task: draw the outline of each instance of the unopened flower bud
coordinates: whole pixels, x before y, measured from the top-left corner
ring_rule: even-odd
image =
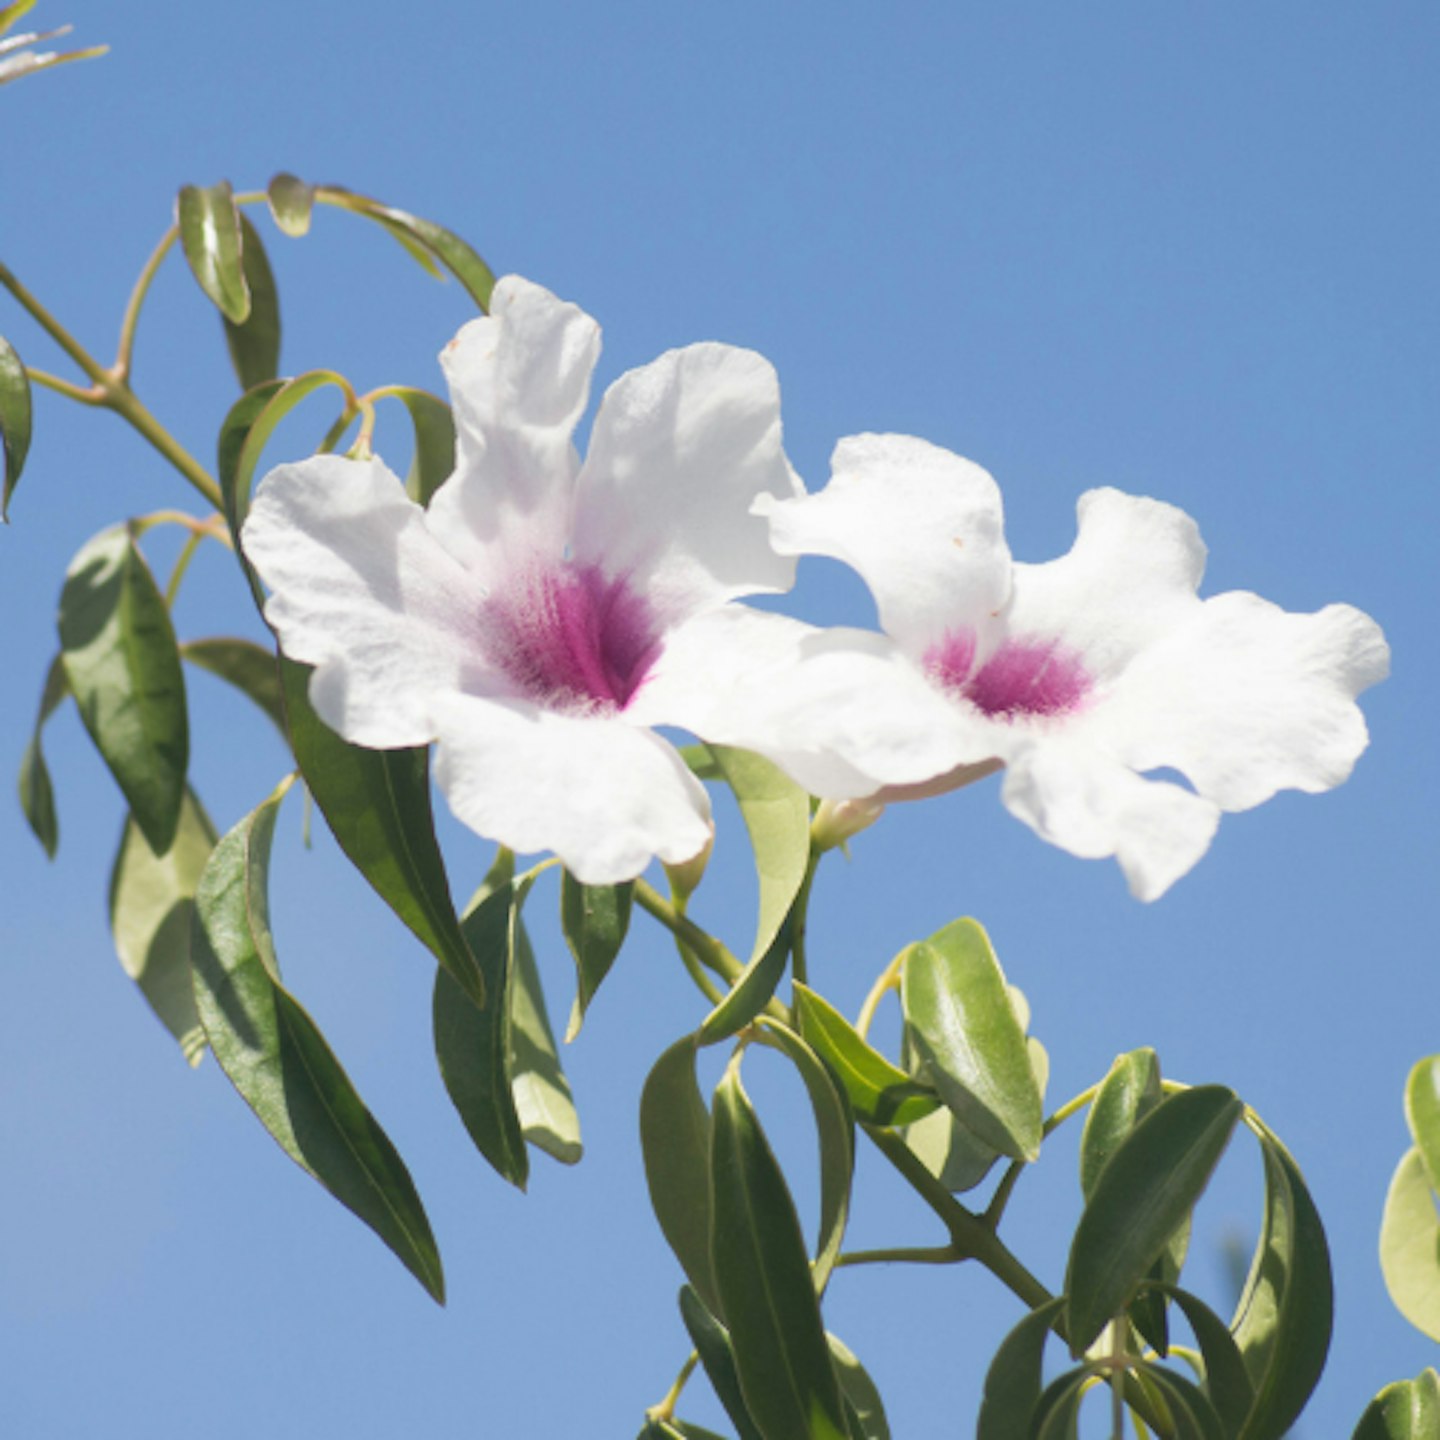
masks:
[[[886,806],[872,797],[838,801],[822,800],[812,820],[811,832],[812,842],[818,850],[825,851],[841,845],[852,836],[867,828],[879,818]]]

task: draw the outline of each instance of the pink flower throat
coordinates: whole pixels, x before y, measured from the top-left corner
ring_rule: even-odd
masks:
[[[632,591],[623,577],[607,578],[597,566],[566,566],[556,570],[528,574],[486,603],[483,620],[487,653],[525,698],[551,708],[589,707],[624,708],[641,684],[660,649],[657,623],[646,600]]]
[[[1021,717],[1052,717],[1071,713],[1080,707],[1094,684],[1078,656],[1053,639],[1009,638],[976,670],[977,639],[974,631],[967,627],[952,631],[926,652],[922,662],[927,673],[947,690],[966,699],[988,717],[1009,720]]]

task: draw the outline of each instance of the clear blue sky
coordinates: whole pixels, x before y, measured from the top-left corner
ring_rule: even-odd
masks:
[[[184,181],[258,187],[277,169],[351,186],[451,225],[491,259],[584,304],[606,327],[601,383],[673,345],[711,337],[758,348],[779,367],[789,455],[812,489],[838,436],[866,429],[911,431],[981,462],[1001,481],[1015,554],[1043,560],[1069,547],[1077,494],[1098,482],[1160,496],[1195,514],[1212,549],[1206,591],[1251,588],[1297,611],[1344,599],[1377,616],[1395,648],[1394,678],[1365,698],[1374,741],[1348,786],[1226,819],[1211,854],[1155,906],[1132,902],[1116,867],[1051,851],[1000,809],[994,784],[887,816],[818,887],[813,964],[821,988],[851,1012],[890,955],[960,913],[983,919],[1051,1054],[1055,1103],[1100,1077],[1117,1051],[1152,1043],[1170,1076],[1232,1084],[1287,1139],[1311,1181],[1335,1250],[1339,1313],[1333,1364],[1303,1433],[1344,1436],[1375,1389],[1436,1359],[1387,1302],[1374,1256],[1381,1200],[1406,1139],[1399,1094],[1411,1062],[1440,1048],[1433,910],[1437,853],[1437,459],[1436,136],[1440,12],[1426,3],[1097,4],[433,4],[260,0],[239,8],[46,0],[36,18],[113,47],[107,59],[24,81],[0,92],[0,257],[103,355],[132,282]],[[577,1171],[538,1158],[529,1196],[515,1195],[468,1149],[428,1055],[430,962],[319,837],[301,849],[297,808],[283,816],[274,904],[281,963],[411,1165],[441,1241],[452,1301],[440,1312],[378,1243],[279,1154],[211,1062],[189,1074],[113,960],[103,902],[121,804],[70,713],[48,735],[63,825],[59,860],[48,864],[15,809],[0,809],[6,996],[0,1031],[0,1432],[54,1440],[202,1431],[208,1436],[631,1436],[687,1352],[673,1305],[679,1274],[649,1216],[635,1135],[637,1090],[653,1057],[700,1016],[663,938],[643,921],[568,1057],[590,1151]],[[69,555],[104,524],[189,497],[120,423],[41,395],[31,462],[0,543],[1,766],[18,764],[54,639],[54,603]],[[435,285],[379,232],[326,212],[303,242],[265,231],[287,315],[286,370],[333,364],[357,381],[441,385],[434,354],[469,312],[459,287]],[[970,1433],[984,1364],[1020,1307],[984,1274],[963,1269],[842,1273],[827,1316],[881,1382],[899,1438]],[[141,328],[137,388],[201,456],[234,393],[214,315],[172,261]],[[266,794],[284,765],[279,742],[216,685],[194,679],[196,785],[223,829]],[[1019,1187],[1016,1247],[1056,1287],[1078,1192],[1065,1139]],[[1240,1146],[1203,1209],[1191,1280],[1223,1296],[1220,1237],[1256,1227],[1255,1162]],[[926,1215],[873,1166],[863,1165],[853,1244],[932,1243]],[[181,633],[260,632],[240,585],[217,550],[180,606]],[[752,907],[742,843],[732,824],[702,911],[742,946]],[[868,620],[866,595],[834,566],[806,565],[794,605],[810,620]],[[794,1095],[759,1088],[797,1175],[812,1164]],[[571,965],[548,922],[537,933],[553,1011],[568,1010]],[[456,892],[469,893],[488,848],[445,824]],[[0,303],[0,331],[46,369],[64,363],[10,305]],[[393,417],[378,444],[403,465],[405,442]]]

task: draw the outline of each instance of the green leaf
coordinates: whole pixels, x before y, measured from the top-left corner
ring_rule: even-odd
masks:
[[[1155,1286],[1176,1302],[1189,1323],[1204,1360],[1205,1374],[1204,1390],[1221,1421],[1226,1436],[1238,1434],[1254,1402],[1254,1389],[1237,1345],[1224,1321],[1196,1296],[1171,1284]]]
[[[1261,1141],[1266,1187],[1264,1220],[1249,1276],[1231,1327],[1255,1387],[1256,1399],[1240,1440],[1280,1440],[1300,1414],[1324,1368],[1333,1322],[1333,1289],[1328,1247],[1321,1221],[1297,1166],[1283,1145],[1253,1112],[1246,1112],[1246,1123]]]
[[[274,380],[278,374],[281,340],[281,324],[277,289],[271,268],[258,232],[248,219],[237,211],[241,237],[241,262],[244,279],[250,298],[248,313],[242,324],[224,315],[224,328],[232,364],[243,390]]]
[[[524,1139],[563,1164],[576,1164],[583,1156],[580,1126],[569,1084],[561,1066],[532,947],[522,921],[517,916],[515,956],[511,975],[509,1068],[511,1088]]]
[[[827,1339],[843,1395],[853,1409],[859,1425],[857,1440],[891,1440],[891,1433],[879,1390],[859,1360],[837,1336],[828,1333]]]
[[[109,908],[112,937],[123,969],[137,984],[155,1014],[177,1040],[186,1061],[194,1067],[204,1055],[205,1037],[197,1011],[191,975],[191,954],[196,892],[217,838],[214,828],[194,794],[187,789],[174,842],[163,855],[156,855],[132,818],[127,818],[109,882]]]
[[[319,193],[323,198],[379,223],[404,243],[406,249],[434,274],[434,266],[425,262],[432,256],[456,277],[482,311],[488,311],[495,278],[485,261],[464,241],[439,225],[378,201],[338,187],[326,186]]]
[[[1170,1096],[1141,1121],[1104,1166],[1075,1230],[1067,1270],[1067,1331],[1073,1354],[1083,1353],[1109,1321],[1125,1309],[1142,1279],[1201,1195],[1245,1107],[1231,1090],[1217,1086],[1200,1086]]]
[[[830,1066],[843,1085],[857,1117],[870,1123],[882,1125],[902,1125],[911,1123],[936,1110],[941,1102],[933,1090],[894,1066],[868,1044],[839,1012],[816,992],[797,982],[794,987],[795,1009],[802,1036]]]
[[[277,658],[274,651],[238,637],[210,637],[180,644],[180,652],[183,659],[229,683],[246,696],[269,717],[288,741]]]
[[[800,1224],[785,1181],[732,1064],[715,1092],[712,1146],[713,1220],[711,1260],[747,1406],[766,1440],[847,1440],[843,1403],[820,1316]]]
[[[1078,1424],[1081,1406],[1094,1370],[1094,1366],[1082,1365],[1060,1375],[1046,1387],[1036,1408],[1032,1432],[1036,1440],[1079,1440]]]
[[[508,880],[484,891],[463,922],[465,938],[478,964],[488,1001],[479,1007],[444,967],[437,971],[433,1011],[436,1052],[446,1090],[478,1150],[501,1176],[523,1190],[528,1178],[529,1162],[522,1125],[511,1082],[512,1028],[510,990],[519,933],[520,897],[512,880]]]
[[[709,1311],[691,1286],[681,1288],[679,1299],[682,1321],[715,1393],[741,1440],[765,1440],[748,1411],[741,1388],[729,1332]]]
[[[18,777],[18,787],[20,802],[28,823],[49,857],[53,859],[58,848],[59,830],[53,787],[43,751],[42,737],[45,724],[70,692],[61,656],[57,656],[52,662],[47,675],[33,732],[23,754]]]
[[[751,752],[711,745],[710,754],[735,795],[750,837],[759,883],[759,913],[752,957],[726,997],[705,1020],[700,1032],[704,1045],[728,1038],[753,1020],[773,995],[783,971],[789,948],[788,918],[805,882],[810,862],[809,796],[773,763]]]
[[[634,882],[610,886],[586,886],[565,871],[561,881],[561,920],[563,933],[577,968],[577,992],[566,1033],[566,1042],[573,1041],[580,1031],[586,1010],[622,947],[629,925],[633,901]]]
[[[276,794],[252,812],[217,844],[197,889],[193,960],[196,1005],[213,1052],[232,1083],[286,1153],[377,1233],[437,1301],[443,1302],[444,1288],[439,1256],[422,1204],[403,1161],[359,1097],[312,1020],[280,983],[268,920],[268,864],[280,794]]]
[[[396,386],[386,391],[405,405],[411,419],[414,436],[414,448],[405,488],[413,501],[427,507],[435,492],[455,470],[456,436],[452,412],[448,404],[429,392],[421,389]]]
[[[342,850],[377,893],[477,1003],[483,1004],[485,994],[476,961],[469,951],[455,911],[433,824],[427,749],[421,748],[380,751],[350,745],[327,727],[315,713],[308,700],[309,669],[281,657],[280,674],[289,734],[299,770]]]
[[[121,525],[97,535],[79,551],[68,570],[60,601],[59,628],[66,677],[86,728],[129,803],[133,816],[155,852],[163,853],[171,844],[184,795],[189,743],[185,690],[178,649],[166,604],[128,529]]]
[[[1405,1114],[1412,1136],[1424,1159],[1432,1186],[1440,1190],[1440,1054],[1418,1061],[1409,1074],[1405,1094]]]
[[[1431,1339],[1440,1340],[1440,1218],[1437,1214],[1435,1193],[1421,1149],[1413,1146],[1399,1162],[1387,1193],[1380,1230],[1380,1257],[1382,1271],[1390,1297],[1403,1316]]]
[[[820,1219],[817,1235],[817,1251],[812,1270],[817,1294],[822,1294],[840,1252],[847,1221],[854,1166],[854,1120],[845,1094],[819,1056],[797,1033],[782,1024],[763,1020],[759,1040],[785,1054],[795,1066],[807,1090],[818,1132],[821,1176]]]
[[[666,1049],[653,1066],[642,1089],[639,1117],[643,1159],[650,1198],[660,1228],[692,1286],[712,1313],[723,1314],[711,1264],[710,1245],[711,1209],[711,1118],[698,1087],[695,1068],[697,1037],[689,1034]]]
[[[1367,1408],[1351,1440],[1436,1440],[1440,1435],[1440,1378],[1434,1369],[1427,1368],[1418,1378],[1394,1383],[1383,1388]]]
[[[8,522],[8,508],[10,499],[19,480],[30,446],[32,430],[32,401],[29,381],[25,366],[12,346],[0,335],[0,445],[4,458],[3,490],[0,494],[0,518]]]
[[[1157,1364],[1143,1362],[1137,1369],[1160,1391],[1174,1421],[1175,1440],[1228,1440],[1233,1431],[1229,1432],[1205,1393],[1187,1379]]]
[[[908,1038],[919,1065],[919,1077],[933,1085],[948,1108],[983,1142],[1011,1158],[1033,1161],[1039,1154],[1044,1109],[1026,1039],[1003,974],[984,929],[972,919],[955,921],[924,942],[911,947],[903,965],[901,996]]]
[[[211,187],[183,186],[177,198],[177,221],[182,248],[198,284],[227,320],[239,326],[251,315],[251,297],[243,267],[241,218],[228,180]]]
[[[315,187],[286,172],[280,172],[273,177],[267,189],[267,200],[273,219],[282,232],[291,237],[303,237],[310,227],[315,194]]]
[[[1000,1157],[1000,1152],[980,1139],[948,1109],[942,1109],[909,1125],[904,1132],[907,1146],[945,1187],[955,1193],[963,1193],[980,1184]]]
[[[1032,1311],[1012,1329],[997,1351],[986,1375],[976,1440],[1030,1440],[1031,1418],[1043,1394],[1043,1352],[1052,1328],[1065,1305],[1064,1297],[1057,1297]]]

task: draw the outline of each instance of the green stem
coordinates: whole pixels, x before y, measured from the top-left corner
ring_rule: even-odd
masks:
[[[32,383],[51,390],[79,403],[94,406],[100,406],[104,404],[103,394],[95,388],[84,388],[34,367],[26,366],[26,373]]]
[[[823,851],[812,844],[804,877],[791,909],[789,938],[791,951],[792,980],[801,984],[808,984],[808,959],[806,945],[809,901],[814,880]]]
[[[676,909],[642,878],[635,882],[634,898],[637,903],[669,930],[677,939],[681,940],[700,963],[732,986],[745,969],[725,946]]]
[[[698,1352],[692,1351],[666,1395],[658,1404],[649,1408],[647,1418],[653,1421],[667,1422],[672,1419],[680,1396],[699,1361]]]
[[[956,1263],[966,1258],[953,1247],[948,1245],[939,1247],[909,1247],[883,1248],[843,1253],[835,1261],[835,1268],[876,1263],[905,1263],[938,1264]]]
[[[161,264],[177,240],[179,234],[178,223],[168,229],[143,267],[129,298],[122,321],[115,363],[112,372],[118,382],[127,383],[131,371],[135,336],[141,309]]]

